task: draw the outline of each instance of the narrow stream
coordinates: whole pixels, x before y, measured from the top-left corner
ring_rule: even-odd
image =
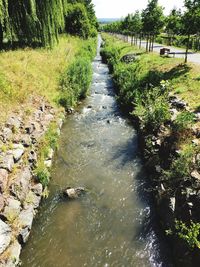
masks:
[[[31,236],[22,253],[22,267],[106,267],[171,266],[165,244],[159,237],[158,228],[154,218],[149,195],[145,190],[145,174],[138,156],[137,135],[131,124],[121,115],[114,96],[112,81],[106,65],[102,64],[99,52],[101,40],[99,36],[98,54],[93,63],[93,81],[91,89],[91,95],[83,104],[76,113],[68,118],[63,126],[61,138],[59,144],[60,148],[55,157],[49,199],[44,202],[36,219],[32,231]],[[85,196],[75,201],[63,201],[59,196],[60,189],[68,186],[83,186],[89,190]]]

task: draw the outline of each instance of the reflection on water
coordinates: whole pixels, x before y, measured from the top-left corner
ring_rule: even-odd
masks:
[[[145,187],[145,178],[140,161],[137,156],[137,138],[136,133],[128,121],[124,120],[120,113],[113,95],[112,81],[109,75],[107,66],[101,63],[99,52],[93,63],[94,72],[91,95],[77,113],[67,119],[62,131],[59,150],[55,158],[52,181],[50,188],[51,192],[50,197],[43,205],[33,227],[31,238],[24,249],[22,255],[22,267],[80,267],[84,266],[94,267],[165,266],[172,266],[167,261],[166,256],[163,260],[162,250],[167,251],[163,242],[157,239],[156,226],[152,218],[152,214]],[[65,201],[60,198],[60,190],[66,186],[83,186],[87,188],[87,194],[77,201]]]

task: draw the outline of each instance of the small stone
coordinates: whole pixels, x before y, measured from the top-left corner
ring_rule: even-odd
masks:
[[[1,137],[2,136],[4,141],[10,140],[12,137],[13,133],[11,129],[6,127],[6,128],[3,129],[2,133]]]
[[[32,142],[30,135],[23,135],[21,139],[21,142],[24,147],[28,147],[31,146]]]
[[[9,172],[13,172],[12,171],[14,164],[14,159],[12,154],[6,154],[5,156],[1,155],[0,158],[0,168],[8,170]]]
[[[9,222],[13,222],[15,218],[19,215],[21,208],[21,203],[17,200],[11,197],[8,199],[7,200],[7,204],[4,210],[3,215]]]
[[[47,168],[51,168],[52,164],[52,160],[47,160],[45,161],[44,162],[44,163]]]
[[[191,174],[191,176],[192,178],[200,180],[200,175],[198,171],[196,170],[194,170]]]
[[[32,134],[35,129],[35,127],[34,123],[31,123],[25,126],[25,130],[26,134],[30,134],[28,135]]]
[[[156,165],[155,168],[157,173],[161,173],[162,171],[162,169],[160,165]]]
[[[7,187],[8,181],[8,171],[4,169],[0,169],[0,189],[1,193],[3,193]]]
[[[17,148],[19,149],[12,150],[13,157],[15,162],[18,162],[21,158],[23,155],[25,151],[24,147],[22,145],[22,148]]]
[[[81,187],[77,188],[71,188],[70,187],[66,188],[63,192],[64,197],[65,197],[69,199],[76,199],[80,197],[81,195],[85,193],[85,189]]]
[[[6,124],[6,126],[12,130],[12,131],[16,129],[19,129],[21,125],[21,118],[14,117],[10,117],[12,118],[9,118]]]
[[[11,241],[11,230],[10,226],[9,226],[1,220],[0,221],[0,254],[1,254],[6,250],[9,245]]]
[[[37,155],[35,151],[33,150],[31,150],[29,154],[28,161],[33,164],[36,164],[37,162]]]
[[[41,196],[43,192],[43,187],[41,183],[39,183],[35,184],[35,185],[31,187],[31,189],[36,195]]]
[[[170,207],[174,213],[175,210],[175,205],[176,201],[175,197],[171,197],[170,200]]]
[[[72,108],[69,108],[65,111],[70,114],[74,113],[74,109],[71,107]]]

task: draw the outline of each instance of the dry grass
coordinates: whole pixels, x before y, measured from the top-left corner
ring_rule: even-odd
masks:
[[[73,37],[61,36],[60,41],[58,46],[51,50],[45,49],[33,49],[29,48],[23,49],[19,49],[14,51],[2,52],[0,54],[0,113],[1,115],[0,120],[2,121],[8,116],[9,112],[19,108],[22,103],[25,105],[29,98],[33,95],[37,95],[44,96],[51,104],[55,104],[59,93],[58,89],[60,74],[72,60],[75,54],[81,46],[82,41],[80,39]]]

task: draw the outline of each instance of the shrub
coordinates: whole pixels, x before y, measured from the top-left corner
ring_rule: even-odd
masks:
[[[177,220],[176,219],[175,224],[176,234],[177,236],[185,241],[186,241],[190,248],[195,249],[193,248],[197,248],[196,247],[200,249],[200,223],[196,223],[192,221],[191,220],[190,225],[187,225],[181,221]]]
[[[35,174],[38,181],[39,182],[44,186],[42,187],[46,187],[49,183],[50,179],[50,173],[44,164],[45,163],[40,162],[35,170]]]
[[[96,52],[96,38],[94,39],[90,39],[85,42],[79,52],[76,54],[75,59],[70,66],[67,67],[67,70],[62,73],[60,80],[60,91],[61,91],[59,99],[59,103],[66,109],[76,105],[78,100],[82,99],[86,97],[92,80],[92,67],[91,62]]]
[[[61,92],[61,96],[59,101],[61,105],[67,108],[76,104],[78,100],[86,97],[92,78],[92,70],[91,63],[89,59],[90,58],[85,57],[81,58],[80,55],[78,58],[74,60],[74,61],[63,75],[60,81]]]
[[[162,94],[159,88],[154,88],[150,90],[147,90],[143,93],[139,93],[135,101],[135,109],[133,113],[136,116],[140,118],[140,122],[142,127],[148,132],[154,131],[152,132],[158,131],[161,125],[168,121],[171,117],[169,109],[169,104],[167,100],[166,94]]]
[[[89,38],[91,35],[91,37],[95,37],[97,34],[97,32],[93,26],[92,26],[88,17],[87,11],[85,5],[81,3],[78,3],[74,4],[69,4],[68,6],[68,10],[67,15],[65,19],[66,23],[65,22],[66,27],[66,31],[71,34],[77,35],[82,38],[85,39]]]
[[[191,172],[194,162],[193,164],[193,159],[196,153],[195,147],[192,145],[186,145],[184,149],[181,152],[178,158],[173,160],[171,166],[169,170],[164,172],[165,179],[169,181],[169,183],[173,184],[174,185],[179,185],[183,183],[188,180],[191,180]]]

